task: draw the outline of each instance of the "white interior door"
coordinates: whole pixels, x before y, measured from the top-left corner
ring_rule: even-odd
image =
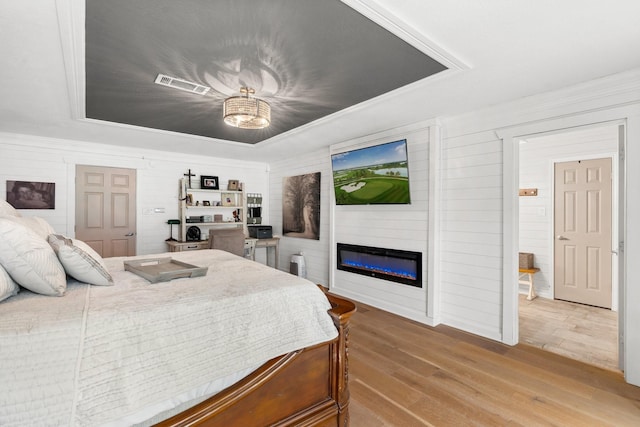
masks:
[[[554,260],[555,264],[554,279],[554,298],[607,308],[611,308],[612,296],[611,236],[612,230],[612,185],[611,158],[555,163]]]
[[[78,239],[84,241],[103,257],[126,256],[135,255],[136,241],[136,171],[132,169],[102,167],[78,165],[76,169],[76,225],[75,234]]]

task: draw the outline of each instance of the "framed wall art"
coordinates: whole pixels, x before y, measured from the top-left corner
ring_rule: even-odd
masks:
[[[239,181],[237,180],[229,180],[228,183],[227,190],[232,191],[240,190],[239,189]]]
[[[218,190],[219,188],[219,181],[217,176],[209,176],[201,175],[200,177],[201,189],[205,189]]]
[[[311,239],[316,240],[320,240],[320,204],[321,172],[316,172],[307,174],[283,178],[283,235],[289,237],[294,237]]]
[[[410,186],[406,138],[402,140],[355,149],[331,155],[333,177],[336,205],[406,204],[410,204]]]
[[[232,193],[222,193],[221,198],[222,206],[235,206],[235,195]]]
[[[55,209],[55,183],[20,181],[16,181],[6,180],[6,201],[17,209]]]

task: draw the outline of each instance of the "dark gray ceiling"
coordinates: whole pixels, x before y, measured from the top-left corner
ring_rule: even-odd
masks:
[[[86,0],[86,114],[88,118],[252,144],[259,142],[442,71],[445,67],[338,0],[233,0]],[[222,119],[222,102],[229,96],[239,94],[240,86],[250,86],[256,90],[256,95],[270,103],[272,110],[272,126],[261,130],[242,130],[225,125]],[[161,73],[213,88],[208,94],[201,96],[154,84],[154,79]]]

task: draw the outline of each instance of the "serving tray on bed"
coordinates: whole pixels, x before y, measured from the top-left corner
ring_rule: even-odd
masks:
[[[187,278],[205,276],[207,271],[207,267],[199,267],[172,259],[167,257],[165,258],[155,258],[135,260],[128,261],[124,261],[124,267],[126,271],[129,271],[142,277],[152,283],[163,282],[181,278]]]

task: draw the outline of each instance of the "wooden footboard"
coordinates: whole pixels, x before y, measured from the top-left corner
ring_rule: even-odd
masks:
[[[339,332],[338,338],[328,342],[289,353],[271,360],[243,380],[199,404],[157,425],[159,426],[265,426],[269,425],[286,426],[332,426],[343,427],[349,425],[348,350],[349,318],[357,310],[352,302],[329,294],[325,292],[333,307],[329,312]]]

